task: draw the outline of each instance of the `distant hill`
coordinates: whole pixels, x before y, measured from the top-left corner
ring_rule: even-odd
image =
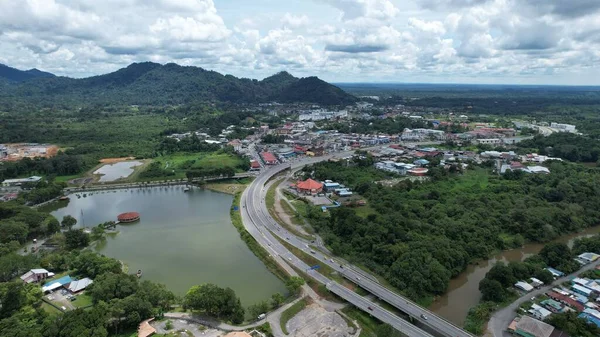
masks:
[[[177,104],[201,101],[215,101],[241,103],[253,103],[274,101],[285,102],[306,102],[327,105],[342,105],[352,103],[357,99],[340,89],[315,77],[297,78],[286,72],[281,72],[260,81],[226,75],[196,67],[179,65],[171,63],[163,65],[150,62],[134,63],[123,69],[103,75],[80,79],[61,77],[40,78],[3,87],[0,97],[9,98],[27,98],[29,102],[37,100],[48,102],[120,103],[125,104]]]
[[[32,79],[38,78],[42,78],[55,77],[53,74],[46,72],[41,71],[37,69],[32,69],[24,71],[1,64],[0,65],[0,81],[5,82],[21,82]]]

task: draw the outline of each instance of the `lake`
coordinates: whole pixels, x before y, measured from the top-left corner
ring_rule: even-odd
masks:
[[[460,326],[463,326],[469,309],[479,303],[481,296],[479,289],[479,283],[496,262],[501,261],[505,262],[516,261],[523,261],[528,257],[538,253],[544,246],[544,244],[534,243],[526,244],[521,248],[504,251],[495,255],[489,259],[481,261],[477,264],[469,265],[466,270],[450,281],[447,293],[436,299],[430,308],[434,312]],[[596,226],[585,230],[579,233],[563,236],[552,242],[562,242],[571,246],[574,240],[578,238],[587,237],[600,233],[600,226]]]
[[[134,167],[144,164],[140,161],[126,161],[112,164],[106,164],[92,173],[96,175],[101,175],[99,182],[111,182],[122,178],[126,178],[134,172]]]
[[[276,278],[247,247],[232,224],[229,213],[233,197],[226,194],[194,188],[188,192],[183,192],[183,186],[172,186],[100,192],[80,198],[72,194],[69,202],[62,202],[63,207],[53,211],[53,215],[60,221],[64,215],[70,214],[78,220],[77,227],[90,227],[107,221],[116,220],[118,214],[130,211],[140,212],[140,222],[117,226],[118,234],[109,237],[94,248],[100,253],[121,260],[129,267],[129,272],[134,273],[140,268],[143,272],[143,278],[164,284],[177,295],[183,295],[191,286],[204,283],[213,283],[223,287],[231,287],[241,299],[243,305],[247,306],[269,298],[276,292],[287,293],[283,282]]]

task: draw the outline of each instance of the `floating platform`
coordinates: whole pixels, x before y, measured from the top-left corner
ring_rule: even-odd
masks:
[[[125,213],[119,214],[117,218],[119,223],[128,223],[135,222],[140,220],[140,214],[137,212],[127,212]]]

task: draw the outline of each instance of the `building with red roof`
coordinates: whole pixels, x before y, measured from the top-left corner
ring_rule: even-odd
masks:
[[[260,163],[256,160],[251,160],[250,162],[250,166],[251,170],[259,170],[261,167]]]
[[[555,292],[551,291],[546,294],[546,295],[554,300],[562,303],[574,309],[579,312],[583,312],[585,308],[583,304],[568,296]]]
[[[314,194],[319,193],[321,192],[323,188],[323,184],[314,180],[309,178],[310,179],[304,180],[306,181],[301,181],[296,184],[296,188],[298,192],[309,194]]]
[[[266,165],[276,165],[278,162],[275,156],[270,152],[262,152],[260,155],[263,161]]]

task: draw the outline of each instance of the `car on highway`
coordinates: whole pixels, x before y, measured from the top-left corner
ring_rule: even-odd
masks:
[[[373,308],[370,306],[368,306],[368,309],[372,311],[373,311]]]
[[[423,320],[428,320],[428,316],[424,314],[421,314],[421,318],[425,319]]]

